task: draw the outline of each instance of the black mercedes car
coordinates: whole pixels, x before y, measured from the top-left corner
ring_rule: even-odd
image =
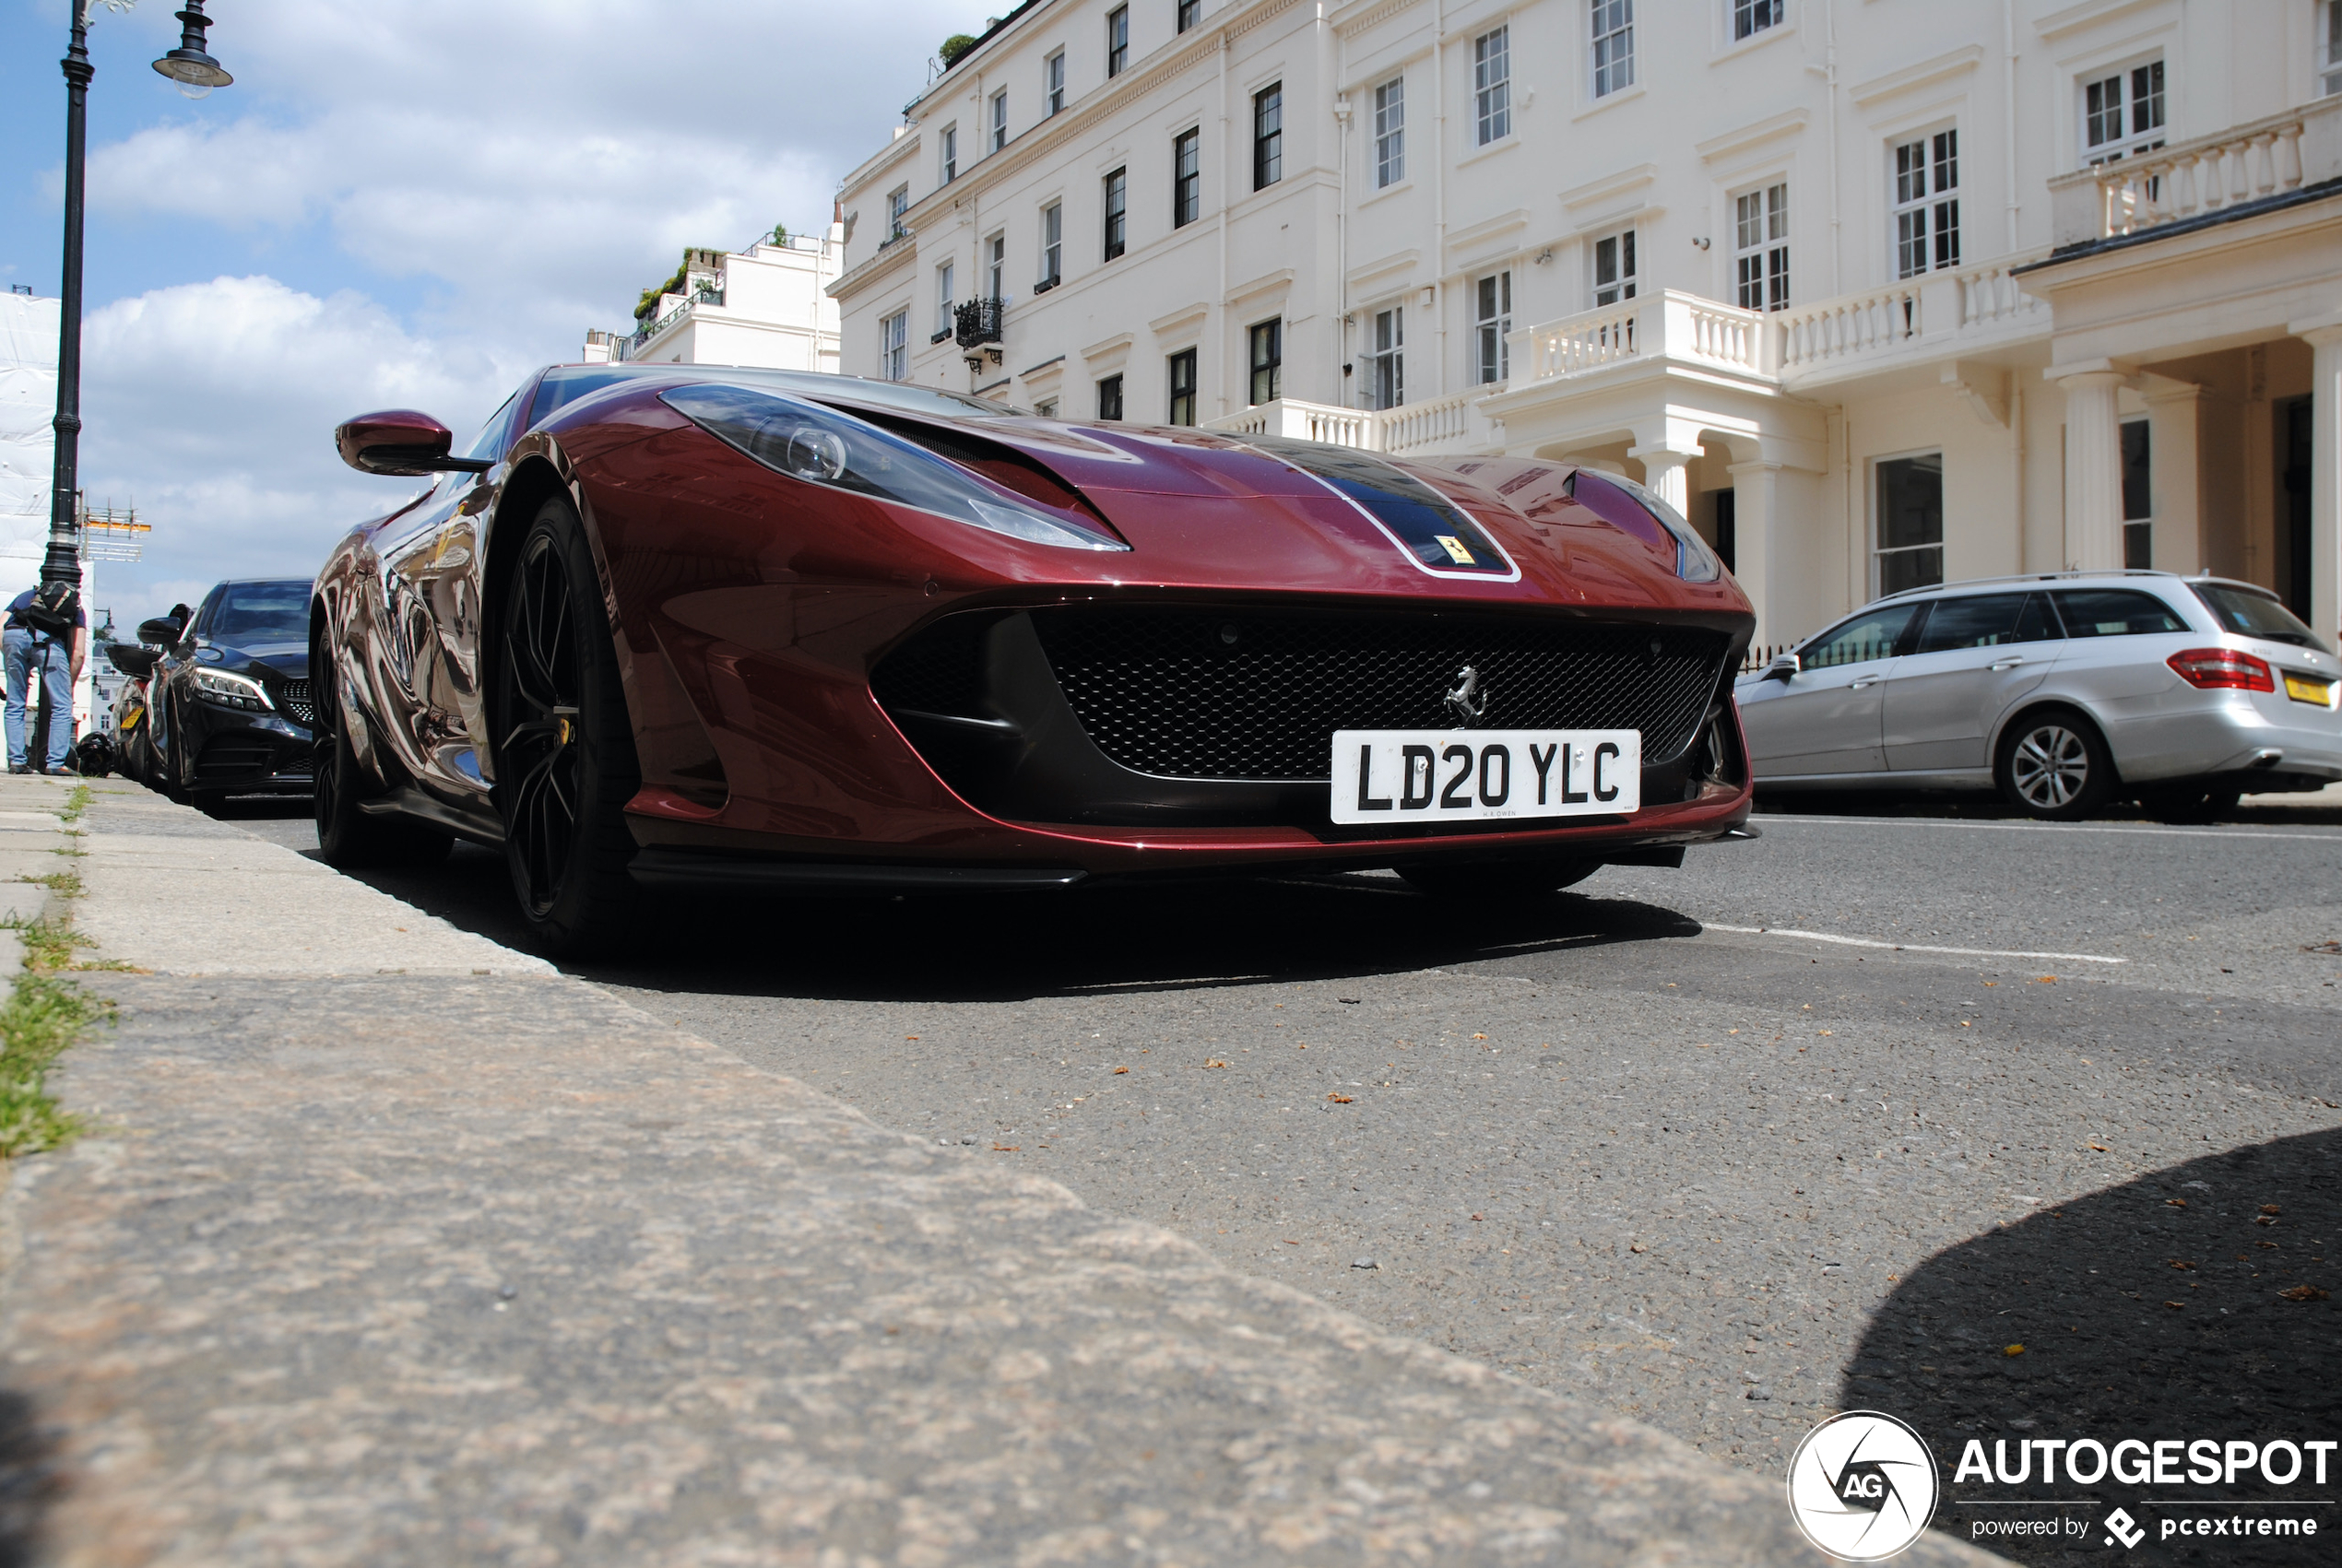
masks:
[[[162,646],[148,694],[151,737],[164,791],[175,798],[207,807],[233,795],[308,794],[313,784],[312,703],[308,667],[308,610],[313,583],[307,578],[225,581],[212,588],[183,628],[167,617],[141,626],[140,641]]]

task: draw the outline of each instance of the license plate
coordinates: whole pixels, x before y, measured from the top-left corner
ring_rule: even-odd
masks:
[[[2292,700],[2325,707],[2333,706],[2334,683],[2327,680],[2299,676],[2288,672],[2285,677],[2286,691]]]
[[[1331,819],[1338,824],[1385,824],[1623,815],[1639,808],[1640,734],[1634,730],[1544,731],[1343,730],[1335,733],[1332,747]]]

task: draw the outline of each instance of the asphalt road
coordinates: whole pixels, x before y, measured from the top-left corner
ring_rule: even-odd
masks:
[[[1592,1397],[1768,1472],[1822,1412],[1862,1405],[1905,1414],[1941,1444],[2051,1430],[2122,1432],[2197,1409],[2258,1426],[2330,1428],[2342,1409],[2334,1302],[2281,1300],[2279,1289],[2342,1286],[2342,825],[2273,823],[2182,831],[2119,821],[2064,827],[1910,812],[1886,817],[1761,816],[1762,840],[1695,851],[1683,871],[1606,869],[1571,893],[1525,908],[1454,911],[1380,874],[1155,890],[856,903],[669,906],[649,921],[635,961],[579,971],[636,1005],[903,1127],[1066,1183],[1094,1206],[1172,1226],[1240,1267],[1557,1389]],[[510,937],[502,861],[463,845],[444,867],[368,879],[464,926]],[[312,847],[305,821],[251,819],[249,829]]]

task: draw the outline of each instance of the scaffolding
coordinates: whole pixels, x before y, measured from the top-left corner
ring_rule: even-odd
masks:
[[[78,553],[82,567],[81,602],[89,619],[91,635],[90,656],[85,664],[76,694],[76,735],[112,728],[112,707],[124,679],[104,658],[101,643],[112,623],[101,629],[91,608],[96,589],[96,563],[133,563],[140,561],[152,525],[141,520],[136,507],[91,506],[84,495],[77,505]]]
[[[85,562],[136,562],[141,560],[147,536],[151,532],[151,525],[140,520],[135,504],[126,508],[92,508],[84,501],[79,510],[79,558]]]

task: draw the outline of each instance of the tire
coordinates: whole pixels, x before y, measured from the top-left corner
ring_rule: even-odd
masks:
[[[505,826],[507,864],[524,920],[536,947],[558,957],[582,956],[610,950],[627,935],[639,896],[627,868],[636,846],[622,819],[622,808],[640,787],[640,773],[614,644],[596,584],[598,580],[582,522],[565,497],[555,496],[541,506],[512,560],[495,638],[491,714],[496,749],[496,800]]]
[[[2210,825],[2234,813],[2242,794],[2241,788],[2197,784],[2172,786],[2144,795],[2141,803],[2157,820],[2172,825]]]
[[[313,648],[313,808],[322,861],[338,869],[396,867],[426,867],[444,859],[453,845],[449,836],[399,818],[369,814],[360,808],[362,774],[349,743],[338,704],[338,684],[328,649],[321,645]]]
[[[171,726],[172,734],[163,750],[158,754],[160,790],[173,804],[193,805],[191,793],[184,781],[192,775],[192,762],[185,757],[182,725],[174,722]]]
[[[2021,812],[2039,820],[2071,821],[2083,819],[2102,807],[2118,783],[2111,756],[2094,723],[2069,708],[2040,708],[2024,714],[2005,732],[1997,750],[1993,778],[2004,797]]]
[[[1514,902],[1547,896],[1582,881],[1601,867],[1599,861],[1536,861],[1522,863],[1433,864],[1399,867],[1400,876],[1421,893],[1438,899],[1488,902]]]

